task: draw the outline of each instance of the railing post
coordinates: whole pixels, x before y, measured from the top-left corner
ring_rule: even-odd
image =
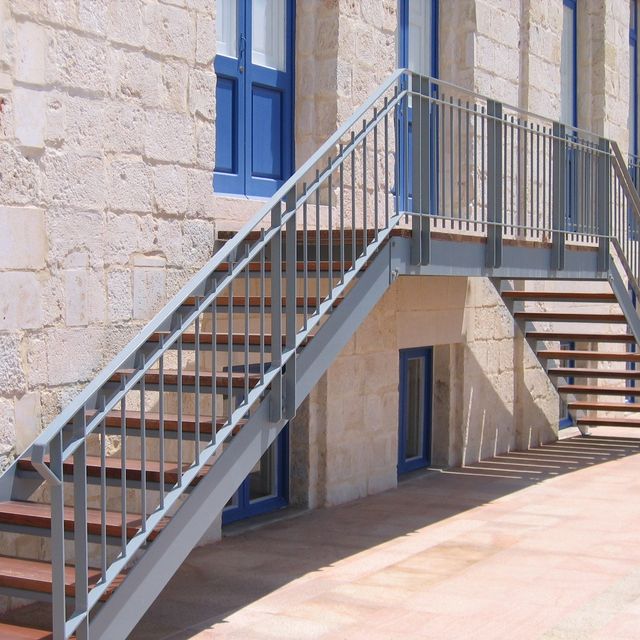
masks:
[[[430,260],[430,241],[431,237],[430,202],[431,173],[430,160],[431,137],[430,98],[431,80],[414,74],[411,78],[412,86],[412,127],[410,135],[412,146],[412,160],[411,175],[413,215],[412,225],[411,263],[415,265],[420,264],[427,265]]]
[[[62,454],[63,450],[63,436],[61,431],[51,441],[49,450],[51,471],[61,482],[55,485],[50,484],[51,496],[51,551],[52,573],[52,606],[53,640],[66,640],[66,587],[65,564],[64,501],[64,483]]]
[[[82,442],[74,453],[73,481],[74,519],[74,552],[75,574],[75,590],[74,594],[75,614],[87,614],[74,633],[77,640],[88,640],[88,544],[87,515],[86,437],[86,414],[84,410],[75,416],[73,423],[73,439]]]
[[[288,353],[292,352],[287,361],[284,384],[284,417],[289,420],[295,417],[296,409],[296,320],[297,304],[296,297],[297,259],[296,216],[297,194],[295,185],[287,194],[285,198],[285,211],[286,215],[294,214],[286,221],[286,305],[285,348]],[[315,255],[317,261],[320,255]],[[333,239],[329,238],[330,244]]]
[[[598,260],[598,270],[602,272],[608,271],[609,267],[610,251],[610,238],[611,218],[610,181],[611,161],[609,140],[600,137],[598,147],[597,184],[597,225],[599,237]]]
[[[270,243],[271,277],[271,352],[272,358],[271,367],[278,372],[271,383],[272,393],[270,416],[272,422],[279,422],[282,418],[283,413],[282,398],[282,278],[282,207],[281,202],[277,202],[271,209],[271,227],[277,231]]]
[[[499,101],[487,100],[487,145],[488,153],[487,176],[487,235],[486,266],[490,268],[497,268],[501,266],[502,260],[503,212],[503,148],[502,141],[503,119],[503,106]]]
[[[551,269],[564,270],[566,237],[565,231],[566,225],[566,157],[567,153],[565,125],[554,121],[553,128],[553,165],[552,240]]]

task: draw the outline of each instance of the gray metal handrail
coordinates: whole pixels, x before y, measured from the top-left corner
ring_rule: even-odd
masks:
[[[277,192],[248,224],[243,227],[139,334],[43,432],[25,455],[50,487],[52,509],[53,621],[55,640],[75,635],[80,639],[89,636],[89,615],[149,537],[233,434],[254,405],[270,390],[274,399],[270,415],[274,423],[295,413],[295,356],[397,224],[395,188],[396,111],[407,93],[400,82],[404,72],[398,69]],[[94,499],[100,509],[102,526],[99,538],[100,576],[90,582],[87,522],[88,494],[87,467],[91,448],[100,452],[99,497]],[[120,495],[121,539],[117,556],[109,553],[106,523],[109,485],[106,471],[107,435],[119,435],[120,477],[115,482]],[[65,537],[71,535],[76,576],[73,614],[66,616]],[[64,532],[65,483],[73,489],[74,533]],[[151,423],[157,424],[158,448],[154,476],[149,474]],[[133,457],[128,439],[132,413],[140,441]],[[128,513],[140,513],[135,535],[129,535]],[[330,234],[326,256],[320,256],[321,230]],[[257,335],[260,363],[250,361],[250,350]],[[259,305],[259,328],[251,327],[254,304]],[[137,466],[136,481],[127,476],[132,459]],[[191,416],[185,412],[185,397],[191,398]],[[207,332],[210,336],[208,351],[201,338]],[[298,250],[304,255],[301,270],[297,261]],[[297,228],[304,231],[298,247]],[[264,358],[269,346],[270,362]]]

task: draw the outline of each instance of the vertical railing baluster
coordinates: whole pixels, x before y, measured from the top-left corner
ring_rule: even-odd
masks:
[[[271,369],[277,372],[271,385],[272,397],[270,408],[270,418],[272,422],[278,422],[283,418],[282,375],[282,212],[281,203],[277,202],[271,209],[271,229],[276,231],[271,241],[270,248],[271,270]],[[319,208],[318,191],[316,191],[317,220],[319,224]],[[318,177],[316,173],[316,186],[318,183]],[[318,264],[316,255],[316,266]]]
[[[332,158],[329,156],[327,170],[328,174],[327,178],[328,204],[328,230],[327,234],[328,250],[328,283],[329,287],[328,296],[330,300],[333,296],[333,245],[334,241],[333,234],[333,194],[332,171],[331,167],[332,163]]]
[[[183,318],[179,314],[179,333],[177,341],[177,439],[177,486],[182,487],[183,463],[183,369]],[[164,482],[164,478],[160,478],[160,482]]]
[[[552,269],[562,270],[564,266],[566,236],[565,231],[566,214],[565,210],[566,200],[566,157],[567,153],[565,129],[565,125],[555,122],[553,126],[553,209],[552,230],[553,228]]]
[[[377,121],[378,113],[378,109],[374,107],[373,114],[373,120],[374,124],[373,131],[373,191],[374,203],[374,241],[378,241],[379,209],[379,194],[378,163],[378,125]]]
[[[308,211],[307,188],[307,184],[303,183],[302,191],[305,197],[302,207],[303,223],[303,253],[302,251],[303,266],[303,329],[306,330],[308,325],[308,262],[309,258],[308,249],[308,236],[309,232],[308,225]]]
[[[74,598],[75,614],[86,615],[74,634],[77,640],[88,640],[88,603],[89,581],[88,534],[87,489],[86,412],[84,408],[73,418],[73,440],[79,443],[73,454],[73,502],[74,524],[73,532],[74,548],[75,580]]]
[[[260,282],[259,321],[260,343],[260,382],[264,383],[265,367],[265,298],[266,294],[265,277],[265,254],[266,250],[265,241],[265,233],[263,228],[260,234],[260,243],[261,247],[260,256]]]
[[[285,346],[288,356],[284,385],[285,407],[284,416],[290,421],[295,415],[296,411],[296,339],[297,329],[296,324],[297,272],[297,244],[296,240],[297,220],[297,195],[296,186],[287,193],[285,200],[285,213],[288,217],[286,223],[286,270],[285,274],[286,284],[285,290],[286,296]],[[333,242],[331,224],[331,183],[329,180],[329,262],[332,258],[331,249]],[[332,293],[332,284],[329,280],[330,298]],[[332,161],[329,157],[329,166]]]
[[[211,361],[210,374],[211,372],[211,407],[212,429],[212,442],[217,443],[218,419],[217,361],[218,343],[218,328],[217,309],[218,299],[216,296],[211,303]],[[229,300],[228,304],[231,305],[233,301]],[[220,412],[220,416],[224,415]]]
[[[158,393],[159,425],[159,451],[158,455],[159,459],[160,480],[159,487],[159,505],[162,510],[165,506],[165,485],[164,481],[165,473],[165,417],[164,372],[164,354],[159,357],[159,389]]]
[[[121,467],[120,472],[121,488],[121,554],[124,558],[126,554],[127,539],[126,537],[127,515],[127,424],[126,401],[126,394],[121,401],[120,430],[121,444]]]
[[[107,564],[107,490],[106,467],[106,420],[103,418],[100,423],[100,510],[101,518],[100,541],[100,556],[101,580],[106,580]]]
[[[366,126],[366,120],[363,120],[362,131],[363,131],[362,146],[362,174],[363,178],[362,191],[363,226],[363,255],[366,254],[368,243],[368,234],[367,230],[368,228],[367,193],[367,147]]]
[[[339,207],[340,229],[340,283],[344,283],[345,267],[345,236],[344,213],[344,145],[340,142],[339,149],[339,156],[340,160],[339,169]],[[305,289],[306,287],[306,278],[305,280]]]
[[[66,616],[65,536],[64,523],[65,509],[64,494],[63,436],[61,431],[53,437],[49,445],[50,467],[52,472],[60,482],[51,487],[51,546],[52,568],[52,611],[53,633],[54,640],[65,640]]]
[[[231,422],[234,409],[233,384],[233,360],[234,338],[234,322],[233,318],[234,314],[234,280],[230,279],[228,287],[228,295],[229,303],[227,311],[227,404],[227,417],[229,422]],[[233,268],[233,260],[229,261],[229,273]],[[245,291],[245,296],[249,295],[249,291]]]
[[[145,375],[140,379],[140,425],[141,475],[141,486],[140,490],[141,502],[141,531],[146,532],[147,501],[147,462],[146,439],[146,414],[145,407],[146,397],[145,399],[146,390]],[[145,369],[145,357],[142,353],[140,364],[141,368]]]
[[[388,228],[390,216],[389,215],[389,128],[388,105],[388,97],[385,97],[384,102],[384,108],[385,112],[384,121],[384,158],[385,166],[384,170],[385,176],[384,182],[385,214],[385,228]]]
[[[487,233],[487,246],[486,265],[491,268],[500,267],[502,262],[502,243],[503,223],[502,212],[503,200],[502,196],[503,180],[503,167],[502,156],[503,152],[502,139],[502,128],[503,122],[502,103],[490,100],[487,104],[488,129],[487,133],[488,155],[488,169],[487,220],[488,224]]]
[[[245,293],[244,316],[244,402],[248,404],[249,398],[249,390],[250,368],[249,356],[250,336],[250,325],[249,321],[250,311],[250,267],[248,263],[245,269]],[[250,249],[247,243],[246,252],[246,258],[248,258]]]
[[[200,323],[200,314],[195,318],[194,329],[195,352],[194,356],[195,376],[194,411],[195,429],[194,456],[195,464],[200,464],[200,448],[201,426],[201,391],[200,384],[201,370],[200,347],[201,334]],[[214,346],[212,336],[212,349]]]
[[[351,262],[354,266],[356,255],[356,241],[357,237],[356,230],[356,183],[355,179],[356,173],[355,140],[355,132],[352,130],[350,139],[351,167],[351,211],[352,231]]]

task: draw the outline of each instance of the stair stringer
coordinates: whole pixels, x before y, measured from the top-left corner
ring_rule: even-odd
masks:
[[[640,345],[640,317],[629,294],[629,290],[615,264],[614,260],[611,257],[609,268],[608,281],[619,305],[627,321],[627,323],[636,340],[636,343]]]
[[[271,423],[269,418],[271,392],[269,392],[209,472],[195,488],[161,533],[147,548],[137,563],[130,569],[125,580],[98,612],[90,624],[90,637],[94,640],[109,640],[127,637],[170,579],[204,535],[243,480],[285,426],[287,419]],[[391,282],[390,265],[391,249],[388,241],[369,264],[342,302],[331,314],[310,343],[300,351],[296,364],[296,408],[301,404],[387,290]]]

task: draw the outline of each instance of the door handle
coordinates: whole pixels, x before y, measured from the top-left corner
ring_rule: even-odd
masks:
[[[244,34],[240,34],[239,60],[239,72],[244,74],[245,68],[246,43],[246,38]]]

